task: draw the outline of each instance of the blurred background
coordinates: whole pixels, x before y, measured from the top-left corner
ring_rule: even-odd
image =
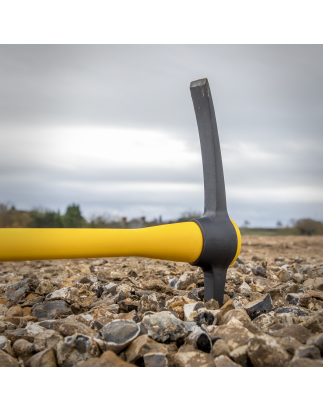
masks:
[[[229,215],[245,232],[270,233],[323,234],[323,142],[323,48],[319,45],[234,46],[230,45],[58,45],[0,45],[0,227],[116,227],[133,228],[186,220],[203,213],[203,175],[198,132],[189,87],[191,81],[207,77],[211,86],[221,145]]]

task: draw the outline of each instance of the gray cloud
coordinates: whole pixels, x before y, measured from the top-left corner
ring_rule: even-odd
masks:
[[[0,202],[12,201],[19,207],[41,206],[64,209],[70,201],[78,201],[87,215],[105,210],[134,216],[138,215],[174,217],[184,209],[203,209],[203,181],[200,161],[186,163],[186,153],[199,153],[199,143],[195,117],[189,91],[189,82],[198,78],[208,77],[211,86],[220,134],[230,216],[240,224],[246,219],[255,224],[273,225],[279,219],[287,222],[289,218],[309,217],[323,219],[322,180],[323,80],[323,46],[123,46],[1,46],[0,51],[0,143],[3,149],[0,155]],[[168,158],[167,167],[159,164],[157,151],[155,166],[124,164],[103,165],[95,160],[70,168],[61,165],[54,163],[51,158],[52,144],[56,137],[50,134],[54,127],[98,127],[128,129],[130,133],[136,130],[156,130],[184,144],[178,153],[180,168]],[[44,129],[42,148],[33,143],[33,132],[38,127]],[[113,137],[107,137],[109,146],[113,147]],[[122,152],[116,151],[115,156],[121,158]],[[70,151],[71,160],[77,155]]]

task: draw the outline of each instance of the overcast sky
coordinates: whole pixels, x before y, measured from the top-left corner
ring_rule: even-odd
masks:
[[[170,219],[178,217],[183,210],[203,211],[203,175],[197,126],[189,89],[190,82],[205,77],[209,79],[216,113],[222,152],[229,216],[240,225],[247,219],[254,226],[275,226],[278,219],[286,225],[290,220],[308,217],[323,220],[323,46],[317,46],[110,46],[8,46],[0,45],[0,203],[10,202],[20,209],[40,207],[64,211],[71,202],[79,203],[85,217],[106,212],[120,216]]]

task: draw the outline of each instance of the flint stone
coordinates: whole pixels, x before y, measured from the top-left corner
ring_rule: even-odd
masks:
[[[260,266],[257,266],[252,268],[252,273],[257,276],[267,277],[266,276],[266,271],[264,267]]]
[[[323,314],[321,313],[319,313],[312,317],[311,317],[306,321],[302,323],[303,326],[311,332],[314,333],[323,333]]]
[[[238,320],[242,323],[251,323],[251,320],[248,314],[245,309],[233,309],[235,310],[231,310],[224,315],[221,319],[219,323],[219,325],[224,325],[228,323],[232,318],[236,318]]]
[[[91,358],[100,356],[100,350],[97,344],[92,337],[80,334],[75,334],[72,336],[65,337],[65,339],[57,344],[57,360],[59,365],[68,367],[75,366]]]
[[[38,280],[26,279],[8,287],[6,293],[6,298],[11,301],[17,299],[18,297],[26,292],[30,292],[34,291],[37,287],[39,283]]]
[[[226,341],[230,349],[233,350],[239,347],[247,344],[250,338],[254,337],[254,334],[249,331],[244,327],[238,326],[234,326],[222,325],[215,328],[210,337],[217,337],[222,339]]]
[[[250,297],[252,290],[250,286],[245,282],[243,282],[239,288],[239,293],[243,294],[247,297]]]
[[[117,285],[113,283],[109,283],[109,284],[104,286],[104,291],[105,291],[112,295],[113,296],[117,295],[116,294],[116,291]]]
[[[306,328],[303,325],[299,324],[295,324],[293,325],[287,326],[279,330],[278,330],[271,332],[271,335],[275,337],[292,337],[294,338],[302,344],[306,344],[307,340],[312,336],[312,333]]]
[[[19,367],[19,365],[18,361],[8,354],[2,350],[0,350],[0,367]]]
[[[57,362],[55,352],[52,348],[50,348],[36,354],[31,357],[25,362],[25,366],[28,367],[57,367]]]
[[[218,357],[222,355],[229,356],[231,351],[228,345],[225,340],[218,338],[214,343],[212,349],[212,353],[214,357]]]
[[[146,335],[141,335],[134,340],[132,342],[125,351],[125,357],[128,362],[132,363],[136,363],[137,361],[142,359],[145,354],[150,353],[158,353],[166,355],[168,351],[165,345],[157,342],[150,338]]]
[[[285,269],[281,269],[283,270],[280,270],[278,274],[277,275],[277,276],[281,282],[287,282],[291,280],[291,274]]]
[[[17,329],[15,330],[11,330],[13,331],[7,330],[5,332],[5,336],[10,340],[12,344],[19,339],[25,339],[26,341],[33,342],[34,338],[33,336],[25,336],[24,331],[24,329]]]
[[[137,324],[132,321],[126,320],[115,320],[110,323],[106,325],[101,328],[100,333],[103,339],[94,339],[99,345],[102,351],[111,350],[117,354],[122,351],[129,346],[134,339],[139,336],[140,332],[140,328]]]
[[[320,351],[322,355],[323,353],[323,334],[318,334],[320,335],[312,336],[307,340],[307,344],[316,346]]]
[[[178,290],[186,290],[188,286],[195,283],[196,281],[196,275],[191,272],[186,272],[181,276],[175,286],[175,289]]]
[[[301,308],[295,306],[291,306],[289,307],[285,307],[279,308],[275,310],[277,314],[291,314],[295,316],[309,316],[309,313],[305,310]]]
[[[307,294],[310,295],[310,296],[320,300],[323,300],[323,291],[311,290],[307,290]]]
[[[5,336],[0,336],[0,350],[2,350],[8,354],[12,356],[14,356],[14,351],[11,345],[11,341]]]
[[[143,295],[140,300],[138,308],[138,314],[143,314],[146,312],[158,312],[159,310],[159,306],[156,295],[153,293],[149,294],[151,295]]]
[[[53,319],[59,311],[66,311],[67,315],[71,315],[73,314],[71,310],[70,311],[70,307],[65,301],[59,300],[55,300],[57,301],[47,301],[34,305],[31,311],[31,314],[36,317],[38,322],[40,321],[49,320]]]
[[[7,328],[7,324],[2,321],[0,321],[0,333],[4,333]]]
[[[53,285],[49,280],[45,280],[41,282],[40,283],[38,287],[37,286],[36,292],[40,294],[45,295],[49,294],[53,289]]]
[[[244,346],[239,347],[232,351],[231,350],[230,357],[235,363],[236,363],[244,367],[248,366],[249,359],[248,354],[248,345],[244,345]]]
[[[148,353],[143,356],[144,362],[145,367],[167,367],[168,363],[167,357],[165,354],[161,353]]]
[[[136,365],[126,362],[119,358],[114,352],[110,351],[106,351],[99,357],[101,358],[91,358],[77,365],[77,367],[136,367]]]
[[[8,311],[8,309],[5,305],[1,304],[0,305],[0,316],[6,316],[6,314]]]
[[[220,356],[215,358],[214,361],[216,367],[240,367],[242,366],[234,362],[228,357],[225,355],[220,355]]]
[[[277,367],[288,366],[290,361],[290,356],[287,352],[279,343],[277,339],[269,335],[265,334],[261,335],[258,335],[250,339],[248,343],[248,355],[250,359],[253,366],[258,367]]]
[[[167,311],[162,312],[151,315],[145,315],[142,321],[142,323],[146,328],[148,332],[148,336],[159,342],[174,341],[180,340],[185,338],[189,333],[185,325],[181,320],[177,318],[171,313]]]
[[[126,313],[130,312],[134,310],[137,311],[138,309],[139,302],[126,298],[128,299],[123,300],[118,303],[119,309],[125,313]]]
[[[10,308],[8,310],[6,314],[7,317],[11,317],[9,316],[16,317],[23,317],[23,310],[18,304],[17,306],[13,306]]]
[[[323,279],[322,277],[318,277],[313,280],[313,286],[315,290],[318,290],[323,291]]]
[[[36,323],[31,322],[29,323],[28,323],[24,330],[24,335],[28,336],[35,337],[39,334],[45,331],[45,328]]]
[[[38,352],[42,351],[46,349],[52,348],[56,350],[57,344],[62,341],[63,341],[63,337],[56,331],[52,330],[45,330],[45,331],[37,335],[34,339],[34,343],[33,343],[35,351]]]
[[[217,301],[213,299],[210,300],[205,303],[205,308],[207,308],[209,310],[218,310],[220,308],[219,305],[218,301]]]
[[[214,358],[212,354],[209,354],[197,351],[191,351],[189,352],[180,352],[175,354],[174,357],[174,365],[177,367],[215,367]]]
[[[301,297],[304,296],[304,293],[290,293],[286,295],[285,300],[289,302],[289,303],[293,305],[297,305],[298,304]]]
[[[290,367],[323,367],[323,361],[321,360],[316,360],[308,358],[306,358],[294,357],[292,361],[290,363]]]
[[[58,328],[58,332],[64,337],[69,336],[76,334],[81,334],[89,336],[93,336],[97,333],[96,332],[86,325],[78,321],[70,319],[67,319],[69,320],[65,322]]]
[[[253,301],[245,306],[245,308],[247,312],[251,319],[252,320],[254,319],[261,314],[265,313],[274,308],[270,295],[271,294],[267,294],[267,295],[260,299]]]
[[[320,351],[317,347],[313,346],[308,346],[304,347],[301,347],[297,349],[295,353],[295,357],[306,358],[315,359],[313,360],[320,359],[321,359],[321,355]]]
[[[197,349],[204,352],[209,353],[211,352],[212,348],[212,342],[208,334],[202,330],[199,326],[196,326],[194,330],[186,337],[185,342],[186,344],[190,344],[194,346]]]
[[[204,308],[205,309],[199,309],[196,316],[193,318],[193,322],[194,320],[198,326],[207,325],[213,325],[217,324],[218,320],[218,319],[222,317],[222,312],[219,310],[208,310]]]
[[[20,340],[15,341],[12,347],[16,357],[21,361],[24,362],[34,355],[35,352],[33,344],[23,339],[18,339]]]

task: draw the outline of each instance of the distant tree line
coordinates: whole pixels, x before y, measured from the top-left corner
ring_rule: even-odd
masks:
[[[190,211],[183,212],[178,219],[162,222],[161,218],[150,221],[146,221],[145,217],[135,218],[128,221],[125,217],[112,216],[107,213],[103,215],[94,215],[87,221],[82,215],[81,210],[79,205],[73,203],[67,207],[65,214],[62,214],[58,211],[35,209],[28,211],[17,210],[13,205],[0,204],[0,228],[137,228],[153,226],[164,224],[185,222],[201,216],[201,213]],[[277,224],[277,229],[271,229],[271,235],[323,235],[323,223],[310,219],[292,220],[292,227],[283,227]],[[242,234],[266,234],[263,229],[255,228],[248,228],[249,222],[245,221],[244,225],[241,229]]]

